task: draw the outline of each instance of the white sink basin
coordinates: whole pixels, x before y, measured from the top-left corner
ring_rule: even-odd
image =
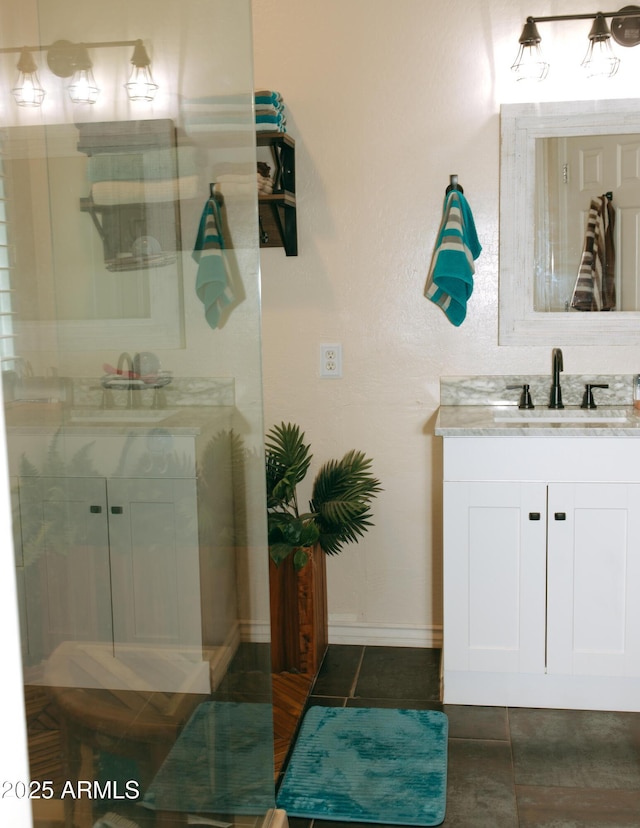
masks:
[[[546,409],[524,410],[517,409],[513,411],[502,411],[494,413],[494,421],[505,423],[522,423],[545,424],[551,423],[572,424],[613,423],[628,423],[628,417],[625,411],[613,409],[564,409],[554,410]]]
[[[149,408],[115,409],[91,409],[72,409],[69,420],[72,423],[115,423],[119,422],[128,423],[159,423],[176,413],[177,409],[153,409]]]

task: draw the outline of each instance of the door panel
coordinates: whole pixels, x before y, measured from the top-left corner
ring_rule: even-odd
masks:
[[[444,620],[445,642],[445,670],[458,670],[540,672],[544,671],[546,486],[538,483],[445,483],[444,517],[445,533],[445,595]]]
[[[549,486],[548,622],[548,669],[550,673],[622,676],[640,675],[640,603],[637,598],[640,585],[640,547],[637,540],[640,529],[640,484],[554,484]],[[554,519],[565,514],[565,519]]]
[[[61,642],[83,640],[110,641],[112,636],[108,538],[105,481],[99,478],[25,478],[18,479],[26,611],[30,654],[46,657]]]
[[[162,646],[179,644],[200,647],[202,639],[201,629],[196,484],[194,479],[162,480],[110,479],[108,485],[114,631],[116,650],[118,644],[146,643]]]

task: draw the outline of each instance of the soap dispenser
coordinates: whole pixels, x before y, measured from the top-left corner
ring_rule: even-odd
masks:
[[[634,380],[634,390],[633,397],[634,403],[634,408],[640,409],[640,374],[637,374]]]

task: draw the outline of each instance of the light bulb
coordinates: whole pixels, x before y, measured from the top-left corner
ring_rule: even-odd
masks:
[[[528,18],[519,41],[520,45],[518,54],[511,68],[514,72],[518,81],[541,81],[546,78],[550,65],[544,61],[540,46],[541,39],[533,18]]]
[[[585,70],[588,77],[611,77],[616,74],[621,60],[613,54],[609,30],[603,16],[601,20],[597,17],[589,36],[590,44],[581,65]]]
[[[95,82],[91,69],[82,69],[75,72],[71,83],[68,87],[68,91],[71,99],[74,103],[84,103],[91,104],[95,103],[100,91]]]
[[[45,95],[45,90],[41,87],[37,72],[37,67],[30,52],[24,50],[17,65],[18,71],[18,78],[15,87],[11,90],[18,105],[28,107],[38,107],[41,105]]]
[[[152,101],[159,86],[153,80],[150,68],[150,60],[141,40],[137,40],[131,62],[133,66],[129,80],[125,85],[129,99],[133,101]]]

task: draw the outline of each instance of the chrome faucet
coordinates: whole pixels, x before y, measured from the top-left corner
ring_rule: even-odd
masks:
[[[553,380],[550,393],[549,409],[563,409],[562,395],[560,381],[560,374],[563,370],[563,355],[561,349],[555,347],[552,351],[552,372]]]
[[[133,362],[131,356],[126,352],[122,352],[118,359],[117,370],[118,375],[122,375],[126,379],[131,380],[133,376]],[[127,397],[126,408],[130,409],[134,407],[133,384],[130,383],[127,387]],[[125,371],[123,371],[123,366],[126,362],[127,367]]]

